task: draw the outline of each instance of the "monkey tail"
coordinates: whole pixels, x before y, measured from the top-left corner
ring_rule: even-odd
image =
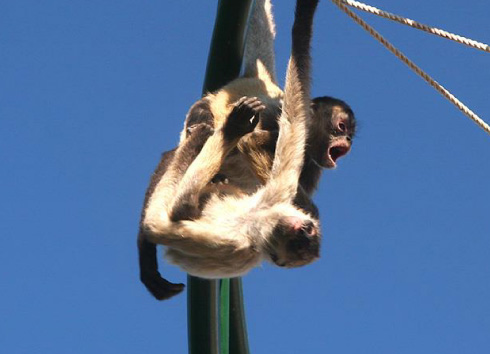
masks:
[[[158,270],[156,245],[150,242],[140,235],[138,238],[139,264],[140,268],[140,279],[151,294],[158,300],[166,300],[182,292],[185,286],[184,284],[175,284],[170,282],[163,278]]]
[[[244,77],[257,78],[277,84],[275,63],[274,39],[276,34],[275,29],[275,24],[270,0],[256,0],[252,10],[246,40],[244,56]]]

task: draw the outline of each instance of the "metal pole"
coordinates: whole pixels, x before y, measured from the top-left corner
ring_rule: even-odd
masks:
[[[203,94],[217,90],[238,76],[240,71],[244,47],[245,31],[251,7],[253,0],[219,0],[217,14],[210,49],[203,88]],[[219,354],[218,342],[217,299],[217,282],[188,276],[188,332],[189,354]],[[229,332],[231,354],[248,354],[248,344],[236,347],[234,343],[238,343],[236,336],[235,329]],[[243,308],[243,303],[236,304],[237,301],[243,302],[241,294],[232,298],[232,308]],[[224,286],[220,301],[226,303],[230,293]],[[243,310],[239,315],[241,324],[245,324]],[[246,331],[239,336],[246,340]],[[227,330],[226,328],[222,328],[222,337]],[[240,280],[232,279],[232,284]],[[236,349],[231,350],[231,343]],[[228,321],[222,321],[223,325]],[[223,350],[221,354],[227,354]]]

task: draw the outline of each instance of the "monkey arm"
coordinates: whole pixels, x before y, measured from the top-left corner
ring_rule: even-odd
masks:
[[[322,168],[316,163],[308,156],[305,156],[305,159],[299,182],[301,187],[308,196],[311,196],[315,191],[318,185],[322,172]]]
[[[207,140],[199,154],[184,174],[175,193],[175,197],[171,206],[169,214],[172,221],[198,218],[201,212],[199,205],[199,200],[201,193],[219,171],[226,157],[233,148],[235,148],[241,137],[254,130],[259,121],[258,114],[266,107],[256,98],[252,98],[242,97],[235,105],[222,127],[218,128],[212,136]]]
[[[296,195],[294,199],[293,204],[302,210],[306,213],[310,215],[315,219],[319,219],[319,211],[316,205],[314,204],[309,195],[301,185],[298,188]]]
[[[279,135],[270,179],[262,196],[262,203],[271,204],[284,202],[290,203],[296,194],[298,189],[300,175],[303,164],[306,138],[306,125],[311,118],[310,107],[310,46],[312,31],[313,17],[319,0],[297,0],[295,18],[292,33],[292,51],[287,70],[283,109],[279,121]]]
[[[237,139],[231,140],[227,139],[222,129],[218,129],[205,143],[200,153],[189,167],[183,176],[174,193],[173,201],[169,209],[170,220],[175,221],[189,219],[195,219],[200,216],[199,203],[199,199],[201,192],[218,172],[222,165],[224,160],[228,154],[236,145]]]
[[[201,124],[193,131],[194,136],[183,141],[176,150],[172,151],[172,155],[165,154],[162,158],[160,164],[152,178],[147,194],[145,202],[145,208],[142,219],[141,227],[150,234],[155,233],[164,234],[169,227],[168,219],[170,207],[172,205],[176,190],[178,190],[180,180],[188,168],[199,153],[208,138],[214,132],[205,124]]]

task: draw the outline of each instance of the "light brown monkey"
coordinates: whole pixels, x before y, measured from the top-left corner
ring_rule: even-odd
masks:
[[[276,84],[273,51],[274,25],[269,0],[258,0],[252,15],[245,58],[245,77],[233,81],[218,92],[206,96],[191,107],[178,149],[165,154],[152,179],[146,196],[139,239],[141,279],[156,299],[165,299],[183,290],[183,284],[172,284],[161,277],[157,268],[155,243],[168,244],[167,258],[192,274],[207,277],[240,275],[263,258],[268,258],[277,264],[292,266],[302,264],[290,259],[306,258],[308,263],[317,256],[317,244],[310,242],[308,237],[300,237],[301,241],[290,242],[287,256],[269,248],[258,251],[259,256],[241,266],[238,258],[225,260],[223,256],[210,257],[210,253],[204,249],[198,250],[191,256],[165,240],[171,237],[160,230],[157,238],[145,222],[154,199],[163,205],[163,200],[155,197],[157,184],[165,186],[164,193],[176,197],[166,203],[168,217],[171,222],[194,223],[190,234],[183,233],[183,244],[198,248],[204,245],[197,241],[204,235],[207,225],[215,228],[208,239],[216,244],[217,249],[225,251],[226,247],[220,243],[220,237],[216,222],[221,219],[203,221],[202,216],[212,210],[220,210],[215,217],[226,214],[235,207],[233,201],[238,201],[239,208],[245,209],[262,185],[271,189],[271,173],[279,130],[278,119],[283,107],[285,115],[287,98],[291,106],[301,105],[294,100],[300,90],[301,99],[307,99],[308,104],[302,106],[312,118],[306,121],[307,130],[311,132],[306,138],[306,154],[302,154],[304,163],[300,176],[300,184],[293,193],[294,203],[301,215],[279,221],[271,217],[271,223],[277,225],[267,239],[279,239],[276,235],[293,232],[285,226],[295,224],[295,233],[317,235],[313,238],[318,241],[318,212],[310,198],[318,183],[322,167],[329,168],[335,167],[338,158],[348,153],[355,128],[354,115],[348,106],[342,101],[327,97],[316,98],[310,104],[309,91],[309,45],[311,37],[311,17],[304,15],[300,8],[311,6],[311,1],[298,1],[293,34],[293,47],[291,63],[296,56],[294,69],[290,65],[284,93]],[[260,114],[260,122],[254,131],[230,145],[211,143],[204,144],[203,140],[233,124],[238,107],[248,107],[252,115]],[[178,178],[187,175],[187,180],[200,179],[200,188],[184,188],[186,177],[175,189],[166,184],[170,180],[169,173],[173,169],[181,174]],[[204,168],[214,174],[210,177],[194,173],[189,165],[200,166],[201,171],[211,160],[207,152],[221,156],[219,163],[213,163],[213,169]],[[226,202],[214,204],[215,199],[227,196]],[[184,265],[183,258],[188,264],[200,264],[193,269]],[[265,224],[255,222],[250,224],[264,226],[264,233],[269,232]],[[248,101],[240,100],[243,96],[259,97]],[[192,162],[197,155],[202,166]],[[203,144],[206,148],[198,155],[200,148]],[[229,219],[235,221],[240,219],[236,216]],[[298,75],[291,74],[291,70],[296,70]],[[230,230],[226,230],[225,236],[230,235]],[[214,263],[205,267],[204,262]],[[218,183],[225,178],[227,183]],[[175,193],[181,186],[183,191]],[[244,253],[250,258],[252,253]]]

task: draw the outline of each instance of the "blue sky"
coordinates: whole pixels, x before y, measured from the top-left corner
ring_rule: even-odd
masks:
[[[186,353],[186,295],[161,303],[152,299],[138,280],[136,237],[140,209],[148,180],[161,152],[175,146],[188,107],[200,96],[217,1],[15,1],[4,1],[0,7],[0,231],[3,241],[0,250],[0,351],[7,353]],[[287,271],[267,265],[252,271],[244,280],[249,337],[252,353],[391,353],[490,353],[490,137],[429,87],[327,0],[319,5],[315,26],[313,95],[333,95],[349,102],[357,114],[360,128],[351,155],[340,161],[338,170],[325,172],[315,200],[321,210],[324,238],[321,260],[307,267]],[[490,55],[368,15],[361,15],[481,116],[490,121]],[[490,2],[453,0],[372,0],[370,4],[486,42],[490,42]],[[289,50],[294,1],[275,1],[278,33],[276,45],[279,77],[283,77]],[[185,281],[185,273],[165,264],[162,271],[173,281]]]

